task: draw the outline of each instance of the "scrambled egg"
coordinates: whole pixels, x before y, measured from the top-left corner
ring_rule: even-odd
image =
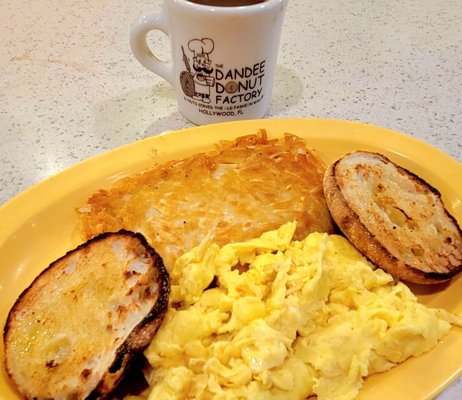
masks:
[[[443,310],[431,309],[419,304],[407,286],[395,282],[392,277],[380,269],[375,270],[342,236],[314,233],[301,241],[291,241],[297,224],[290,223],[247,242],[229,244],[221,247],[207,240],[178,259],[171,273],[172,285],[171,306],[161,328],[145,354],[152,368],[148,378],[151,388],[150,399],[303,399],[315,393],[319,399],[352,399],[356,397],[367,375],[387,370],[411,356],[417,356],[431,349],[448,331],[457,318]]]

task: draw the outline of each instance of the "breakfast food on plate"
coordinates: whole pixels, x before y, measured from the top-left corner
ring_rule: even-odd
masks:
[[[177,257],[199,244],[206,235],[210,234],[212,239],[219,244],[249,239],[290,221],[297,221],[296,238],[300,239],[313,231],[331,232],[333,228],[332,221],[324,199],[322,181],[325,168],[321,161],[307,149],[303,139],[287,133],[282,139],[268,139],[265,131],[261,130],[256,134],[240,137],[233,141],[222,141],[215,150],[158,165],[138,174],[122,178],[111,187],[97,192],[78,210],[82,234],[87,239],[105,231],[114,231],[122,228],[142,233],[161,256],[169,271]]]
[[[145,353],[151,367],[145,371],[151,388],[144,395],[152,399],[304,399],[313,393],[321,400],[341,399],[347,400],[356,398],[366,376],[387,370],[413,356],[418,356],[432,349],[448,332],[453,324],[461,325],[462,319],[440,309],[429,308],[419,303],[408,287],[380,269],[376,269],[342,236],[314,232],[301,241],[292,240],[296,223],[287,223],[277,230],[264,233],[259,238],[220,246],[206,239],[198,246],[180,257],[172,268],[170,306],[163,324]]]
[[[170,285],[168,274],[161,259],[140,234],[124,231],[100,235],[71,251],[44,270],[20,296],[9,313],[4,332],[5,365],[7,371],[19,390],[27,399],[74,399],[97,398],[108,394],[113,390],[136,355],[141,353],[150,342],[161,324],[167,308]]]
[[[431,309],[419,303],[408,287],[394,278],[421,283],[445,282],[462,269],[462,233],[456,221],[445,209],[437,190],[380,154],[359,151],[344,156],[327,169],[301,138],[286,133],[281,139],[269,139],[263,129],[256,134],[220,142],[214,150],[163,163],[119,180],[110,187],[96,191],[78,211],[81,234],[89,241],[52,263],[21,295],[10,312],[4,332],[6,370],[25,397],[38,399],[104,397],[112,392],[135,357],[144,354],[148,362],[143,371],[149,387],[140,398],[304,399],[314,394],[320,400],[356,398],[366,376],[387,370],[407,359],[430,351],[454,325],[462,326],[462,318],[441,309]],[[334,220],[350,241],[334,233]]]
[[[405,281],[422,284],[431,284],[446,281],[462,270],[462,232],[457,222],[446,210],[438,191],[420,178],[380,154],[362,151],[356,151],[342,157],[331,165],[325,173],[324,182],[324,191],[329,209],[335,221],[345,235],[357,249],[373,262],[397,278]]]

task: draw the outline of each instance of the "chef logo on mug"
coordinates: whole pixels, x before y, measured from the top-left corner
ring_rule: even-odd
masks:
[[[232,110],[242,114],[241,109],[257,103],[262,97],[262,86],[264,74],[265,61],[258,62],[254,65],[237,68],[226,69],[223,64],[215,64],[215,69],[210,55],[213,51],[215,46],[213,40],[209,38],[191,39],[187,45],[190,57],[186,54],[185,47],[181,45],[185,70],[180,73],[180,82],[184,94],[191,99],[196,100],[193,104],[205,110],[211,108],[212,96],[215,109],[224,110]],[[190,61],[192,57],[192,68]]]
[[[183,59],[186,68],[187,69],[180,74],[180,80],[183,91],[185,95],[205,103],[210,103],[210,88],[214,85],[215,80],[211,75],[213,71],[212,62],[209,57],[209,54],[214,50],[214,43],[212,39],[206,38],[201,39],[193,39],[188,42],[188,48],[193,54],[193,72],[191,69],[190,63],[183,46],[182,45]]]

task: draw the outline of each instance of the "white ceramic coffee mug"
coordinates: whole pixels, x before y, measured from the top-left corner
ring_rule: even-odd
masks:
[[[185,117],[196,124],[206,124],[233,120],[262,118],[269,108],[282,26],[288,0],[259,0],[250,1],[228,0],[164,0],[162,8],[139,17],[132,26],[130,44],[134,55],[143,66],[167,80],[173,87],[176,94],[179,109]],[[154,30],[160,30],[170,37],[172,56],[171,62],[163,62],[151,51],[146,40],[147,33]]]

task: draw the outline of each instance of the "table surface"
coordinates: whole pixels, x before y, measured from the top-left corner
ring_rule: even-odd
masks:
[[[140,14],[159,6],[161,1],[121,0],[77,1],[73,0],[23,1],[3,0],[0,4],[0,169],[0,205],[27,188],[54,174],[81,161],[111,149],[163,132],[193,126],[177,110],[173,91],[167,83],[142,67],[132,56],[128,43],[130,24]],[[437,147],[462,162],[462,2],[458,0],[391,0],[385,1],[329,0],[314,2],[290,0],[283,29],[272,102],[267,117],[290,118],[328,118],[366,122],[406,133]],[[169,56],[168,41],[163,34],[149,34],[150,42],[166,60]],[[461,398],[462,384],[460,379],[437,398],[443,400]]]

